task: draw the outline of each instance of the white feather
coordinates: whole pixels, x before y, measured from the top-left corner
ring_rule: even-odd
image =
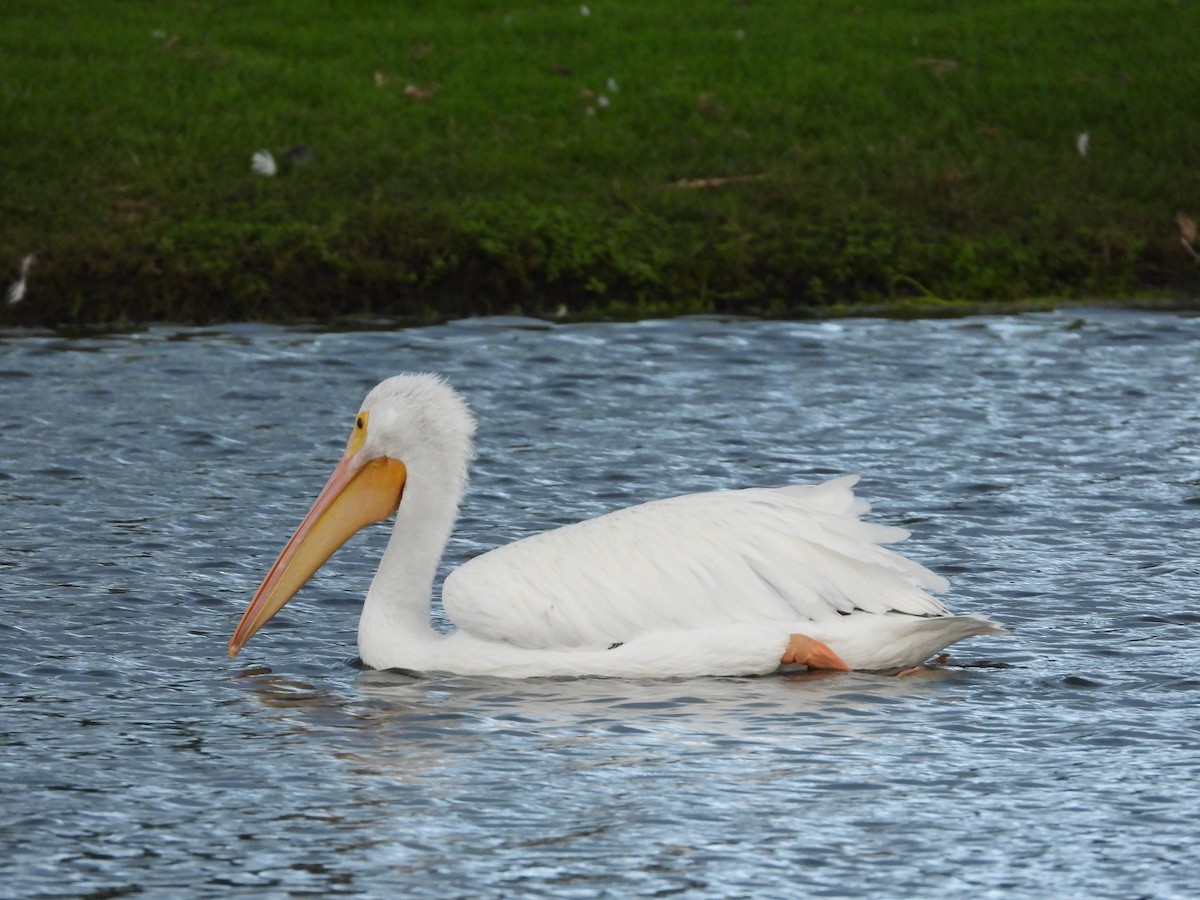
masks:
[[[7,292],[7,305],[15,305],[21,302],[26,295],[28,274],[35,260],[35,255],[31,253],[24,256],[21,263],[18,280],[11,284]]]
[[[265,148],[252,154],[251,169],[253,173],[269,177],[277,174],[278,169],[277,164],[271,152]]]
[[[442,602],[450,618],[461,628],[488,639],[541,648],[599,646],[626,641],[642,631],[737,622],[818,620],[857,609],[879,613],[895,611],[918,615],[945,615],[949,612],[923,588],[946,588],[944,580],[877,543],[878,538],[897,540],[904,533],[861,522],[854,514],[850,487],[856,479],[848,477],[813,488],[753,489],[690,495],[644,504],[518,541],[471,560],[446,578]]]

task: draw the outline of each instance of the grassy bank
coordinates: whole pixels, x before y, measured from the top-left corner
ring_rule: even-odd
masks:
[[[824,3],[710,2],[685,6],[666,0],[577,3],[291,2],[231,3],[7,0],[0,16],[0,281],[15,277],[22,256],[37,253],[23,302],[0,310],[0,323],[329,318],[360,314],[425,318],[503,312],[631,315],[721,311],[780,315],[950,300],[1005,302],[1033,296],[1200,294],[1200,267],[1180,243],[1176,210],[1200,216],[1200,127],[1193,70],[1200,48],[1193,0]],[[251,173],[250,155],[264,147],[281,162],[274,178]]]

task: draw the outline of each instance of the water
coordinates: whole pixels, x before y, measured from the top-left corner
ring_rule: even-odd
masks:
[[[705,320],[553,327],[509,319],[403,331],[324,334],[278,328],[170,329],[84,340],[0,333],[0,792],[0,893],[12,897],[231,896],[524,897],[1190,897],[1200,888],[1200,682],[1197,669],[1200,479],[1200,318],[1095,311],[944,322],[773,323]],[[233,662],[224,647],[252,591],[338,458],[364,390],[396,370],[443,371],[470,399],[481,419],[479,459],[448,565],[519,536],[654,496],[860,473],[876,519],[914,530],[906,552],[952,578],[951,608],[1004,620],[1017,633],[958,645],[953,667],[905,680],[855,674],[656,682],[612,680],[511,682],[370,672],[353,666],[356,613],[387,532],[376,526],[346,548]]]

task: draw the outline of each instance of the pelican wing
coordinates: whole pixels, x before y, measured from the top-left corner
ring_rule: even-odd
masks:
[[[857,475],[822,484],[695,494],[643,504],[515,542],[473,559],[448,576],[443,589],[443,608],[458,627],[478,637],[534,648],[605,647],[654,630],[690,629],[705,625],[773,621],[790,623],[828,619],[856,610],[937,616],[950,612],[926,591],[947,589],[946,580],[881,545],[906,539],[907,531],[860,520],[870,506],[852,495]]]

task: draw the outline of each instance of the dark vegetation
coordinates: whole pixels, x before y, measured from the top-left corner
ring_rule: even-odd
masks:
[[[636,316],[707,312],[791,316],[870,311],[923,314],[1084,298],[1197,298],[1200,267],[1185,240],[1189,212],[1200,208],[1200,120],[1194,71],[1200,48],[1192,0],[997,0],[993,2],[592,2],[586,16],[578,3],[414,2],[125,2],[6,0],[0,15],[0,280],[15,279],[23,256],[37,254],[21,303],[0,306],[0,325],[316,319],[380,316],[422,321],[462,315],[517,312],[550,316]],[[273,178],[251,172],[251,154],[269,148],[280,168]]]

